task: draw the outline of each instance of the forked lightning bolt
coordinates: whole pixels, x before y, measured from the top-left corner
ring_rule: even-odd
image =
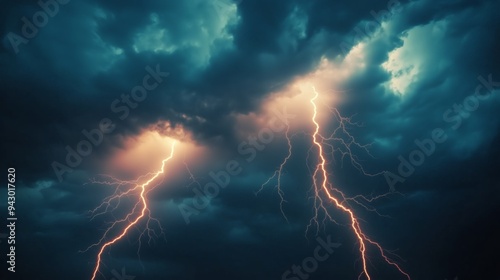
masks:
[[[146,231],[151,239],[151,233],[155,234],[154,230],[150,229],[150,223],[152,220],[156,221],[161,229],[159,222],[151,217],[147,196],[150,191],[161,183],[155,183],[159,176],[165,173],[165,167],[168,161],[173,158],[176,142],[174,141],[171,146],[171,151],[169,156],[163,160],[159,171],[146,174],[133,181],[122,181],[108,175],[109,181],[94,181],[94,182],[116,187],[114,194],[105,199],[104,202],[93,211],[93,218],[118,208],[122,198],[129,196],[135,197],[137,201],[131,211],[126,214],[124,218],[112,222],[98,242],[88,247],[85,251],[97,246],[100,246],[97,256],[96,264],[92,276],[92,280],[96,279],[102,260],[102,255],[106,249],[119,241],[128,234],[131,228],[137,225],[145,220],[145,228],[142,232],[139,238],[139,243]],[[120,226],[122,227],[115,236],[108,241],[105,241],[111,233],[111,231],[117,230]],[[132,186],[125,190],[122,189],[128,186]]]
[[[364,174],[370,176],[382,174],[370,174],[365,171],[352,151],[353,148],[357,148],[367,151],[366,147],[358,143],[347,131],[346,124],[353,124],[349,118],[343,118],[336,109],[329,109],[335,114],[339,124],[330,137],[325,137],[321,135],[321,126],[318,120],[318,110],[317,101],[319,94],[313,85],[312,88],[314,94],[310,101],[313,110],[311,121],[314,131],[310,136],[313,144],[309,153],[315,151],[317,160],[311,172],[313,193],[314,209],[314,214],[306,230],[315,225],[319,231],[319,215],[322,211],[324,215],[324,223],[326,218],[333,222],[337,223],[328,210],[328,205],[332,205],[346,214],[349,219],[352,230],[359,244],[359,248],[362,264],[362,270],[357,279],[361,279],[364,275],[366,279],[371,280],[372,278],[368,270],[368,264],[367,251],[370,245],[376,248],[379,252],[382,258],[389,264],[393,266],[403,275],[410,280],[410,276],[401,269],[399,265],[386,256],[386,252],[380,244],[370,239],[362,230],[360,223],[349,202],[355,203],[370,211],[376,212],[376,209],[367,206],[364,202],[370,202],[388,195],[385,194],[370,198],[360,195],[353,197],[348,197],[331,183],[331,175],[328,171],[328,151],[331,151],[331,156],[336,150],[342,154],[342,161],[345,156],[350,158],[351,163]],[[288,143],[288,153],[279,167],[267,181],[263,185],[268,184],[273,178],[277,178],[277,186],[281,199],[281,207],[284,201],[283,194],[281,187],[281,174],[285,165],[291,156],[292,146],[287,130],[286,136]],[[344,133],[347,139],[334,136],[338,133]],[[328,141],[333,141],[339,145],[336,147]]]

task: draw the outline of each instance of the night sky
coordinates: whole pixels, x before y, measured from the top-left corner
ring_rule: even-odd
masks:
[[[363,259],[350,216],[334,204],[323,189],[314,186],[324,179],[316,170],[324,157],[329,190],[354,213],[362,232],[385,248],[384,254],[404,271],[386,262],[375,245],[367,243],[367,269],[372,280],[406,279],[421,280],[500,279],[500,205],[500,0],[335,1],[319,0],[238,0],[132,1],[20,0],[2,2],[0,13],[0,110],[2,125],[0,219],[1,279],[43,280],[92,278],[101,246],[117,237],[141,212],[140,186],[162,169],[162,161],[171,155],[162,172],[144,187],[148,211],[118,242],[104,249],[96,279],[122,280],[191,279],[291,280],[318,279],[357,279],[363,271]],[[8,191],[8,168],[15,168],[15,272],[9,271]],[[111,194],[124,194],[118,199],[102,205]],[[123,219],[130,213],[128,220],[112,226],[112,222]],[[319,139],[323,154],[314,142]]]

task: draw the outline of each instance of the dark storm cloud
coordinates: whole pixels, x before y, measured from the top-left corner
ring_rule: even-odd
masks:
[[[312,214],[309,196],[310,181],[304,159],[310,144],[306,136],[295,137],[295,153],[284,177],[287,221],[282,217],[276,192],[271,184],[256,196],[256,191],[286,154],[283,137],[279,137],[249,164],[237,153],[238,137],[234,116],[253,112],[270,93],[284,87],[289,81],[314,69],[323,56],[342,59],[341,42],[352,42],[355,28],[375,19],[370,13],[388,9],[390,1],[240,1],[236,7],[229,2],[192,1],[70,1],[26,44],[20,44],[16,55],[8,38],[10,31],[22,36],[22,16],[29,18],[40,9],[36,1],[5,2],[1,13],[2,49],[0,53],[4,144],[2,150],[6,164],[16,166],[20,179],[19,212],[25,221],[19,228],[21,274],[32,279],[66,279],[87,279],[94,263],[94,253],[78,253],[98,239],[109,216],[89,223],[87,214],[107,193],[94,184],[82,185],[97,172],[98,163],[128,135],[133,135],[162,119],[182,125],[194,133],[197,142],[227,150],[209,166],[198,169],[196,174],[206,180],[210,171],[232,159],[242,162],[243,171],[187,226],[177,207],[194,196],[184,181],[159,192],[154,201],[155,212],[166,228],[166,244],[160,237],[154,247],[144,243],[141,253],[145,271],[137,261],[133,238],[112,250],[104,273],[112,279],[111,269],[120,271],[123,266],[138,279],[160,279],[166,275],[176,279],[280,279],[282,273],[312,253],[314,238],[304,239],[304,231]],[[415,148],[414,139],[429,138],[433,128],[443,127],[450,138],[410,177],[396,188],[407,197],[396,195],[377,203],[379,210],[395,219],[384,220],[372,213],[360,212],[370,230],[388,248],[400,248],[399,254],[408,261],[408,271],[418,279],[444,279],[454,273],[472,277],[474,268],[483,268],[470,256],[489,254],[488,250],[469,238],[469,234],[478,234],[491,241],[496,234],[487,226],[486,216],[495,211],[494,197],[498,197],[498,180],[495,169],[498,164],[498,90],[455,129],[442,118],[445,112],[474,92],[479,76],[500,81],[498,1],[401,1],[402,10],[392,15],[382,33],[362,36],[364,65],[338,86],[337,90],[345,89],[345,98],[338,107],[346,115],[352,115],[364,125],[351,131],[363,144],[373,142],[372,151],[376,159],[363,155],[367,169],[377,172],[383,170],[395,172],[400,154],[406,157]],[[84,137],[80,131],[96,129],[103,118],[111,118],[117,128],[62,182],[57,182],[51,164],[54,160],[64,162],[67,145],[75,147]],[[344,227],[328,226],[323,229],[344,245],[314,274],[312,279],[325,279],[334,275],[339,279],[351,279],[356,273],[351,260],[356,260],[353,238]],[[123,121],[110,105],[144,81],[147,65],[170,73]],[[365,177],[347,163],[335,166],[337,184],[351,194],[388,191],[384,177]],[[382,65],[398,47],[405,50],[400,59],[407,73],[417,68],[416,80],[400,95],[387,87],[394,78]],[[465,250],[463,258],[454,253],[454,246]],[[455,239],[447,243],[450,232],[456,232]],[[63,264],[54,272],[54,263]],[[492,272],[485,269],[483,277]]]
[[[498,132],[498,119],[493,117],[495,109],[498,105],[497,86],[492,91],[486,88],[484,81],[490,79],[497,84],[500,76],[499,67],[500,59],[495,51],[498,44],[498,29],[491,30],[491,26],[498,26],[500,22],[493,15],[493,11],[498,7],[498,3],[485,2],[478,7],[471,7],[447,16],[425,22],[409,31],[410,37],[402,48],[408,50],[402,58],[409,64],[414,64],[419,68],[417,76],[418,81],[398,97],[386,93],[383,83],[387,82],[389,78],[385,70],[378,66],[379,61],[387,60],[387,53],[400,46],[391,45],[389,40],[383,41],[375,41],[368,45],[367,60],[376,63],[346,83],[345,87],[352,89],[353,106],[347,105],[346,112],[355,112],[372,116],[359,117],[373,124],[373,131],[368,134],[368,138],[382,138],[391,139],[392,149],[400,153],[409,153],[414,147],[413,139],[429,138],[433,128],[443,128],[449,134],[449,139],[438,150],[447,150],[443,156],[449,153],[465,156],[490,143]],[[479,106],[459,123],[453,104],[463,104],[465,98],[474,95],[477,86],[481,86],[479,94],[492,96],[478,102]],[[404,13],[395,19],[396,24],[406,18]],[[478,137],[472,139],[473,134]]]
[[[264,95],[282,86],[294,76],[309,71],[324,52],[340,42],[317,38],[320,30],[316,13],[325,3],[309,4],[284,1],[242,2],[237,12],[228,3],[218,6],[199,1],[171,2],[137,4],[112,2],[71,2],[60,6],[60,10],[26,45],[20,44],[20,53],[15,56],[8,41],[8,36],[4,36],[4,51],[1,61],[10,68],[3,76],[6,86],[5,97],[11,108],[20,108],[15,112],[8,112],[18,120],[22,120],[24,126],[15,128],[12,122],[6,123],[13,134],[10,145],[40,160],[32,168],[46,174],[51,163],[44,160],[49,154],[56,158],[65,157],[64,145],[76,145],[81,138],[81,130],[97,127],[100,119],[110,116],[110,104],[123,93],[128,93],[144,75],[144,66],[158,64],[171,74],[170,78],[133,113],[137,121],[126,120],[117,125],[117,133],[136,133],[137,129],[160,119],[184,123],[181,113],[207,121],[193,121],[185,123],[201,138],[209,138],[218,135],[230,136],[231,122],[227,114],[233,111],[246,112],[255,108]],[[145,49],[138,53],[134,51],[141,37],[162,29],[168,30],[168,36],[163,37],[165,48],[176,47],[173,53]],[[351,10],[348,23],[333,35],[338,40],[348,33],[357,18],[370,16],[367,11],[380,8],[363,5],[363,10]],[[36,5],[21,9],[13,9],[14,13],[5,24],[9,31],[21,35],[22,28],[14,24],[19,18],[41,9]],[[21,135],[36,130],[43,137],[34,143]],[[198,60],[193,58],[203,51],[210,52]],[[304,31],[294,31],[294,25],[304,25]],[[155,44],[155,41],[144,39],[146,44]],[[45,156],[36,156],[41,151],[46,151]],[[330,22],[325,21],[325,28],[330,28]],[[201,28],[207,30],[208,36],[201,32]],[[235,37],[227,41],[224,36]],[[285,33],[292,37],[281,38]],[[26,94],[26,98],[14,97]],[[222,43],[232,45],[219,47]],[[23,143],[17,139],[26,139]]]

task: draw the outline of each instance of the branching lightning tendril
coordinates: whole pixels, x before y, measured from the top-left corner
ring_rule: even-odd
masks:
[[[355,147],[361,149],[369,153],[366,145],[361,145],[351,136],[347,130],[346,125],[356,125],[349,118],[343,117],[334,107],[329,110],[334,114],[338,121],[338,126],[328,138],[321,135],[321,126],[318,120],[318,107],[317,102],[319,95],[314,86],[312,86],[314,96],[309,100],[313,110],[311,121],[314,131],[310,136],[313,144],[308,154],[308,159],[310,153],[315,153],[317,161],[311,171],[313,196],[314,214],[307,227],[306,233],[310,227],[315,225],[318,232],[319,230],[320,222],[318,217],[321,211],[324,215],[323,224],[327,219],[338,224],[333,218],[328,210],[328,206],[332,205],[346,214],[350,221],[350,226],[359,244],[359,251],[362,263],[362,270],[358,278],[359,280],[364,275],[367,280],[373,279],[368,270],[368,263],[367,251],[370,244],[377,249],[385,262],[394,267],[409,280],[410,276],[405,272],[401,268],[396,262],[387,257],[387,251],[378,243],[369,238],[361,228],[360,221],[349,204],[351,202],[363,207],[364,209],[378,213],[375,209],[365,204],[387,196],[389,194],[385,194],[369,197],[359,195],[352,197],[348,197],[340,190],[334,186],[330,179],[332,176],[328,171],[328,163],[327,159],[328,151],[331,151],[331,156],[335,151],[340,152],[342,163],[345,157],[349,158],[352,165],[365,175],[372,176],[383,174],[384,173],[370,174],[364,170],[359,160],[351,149]],[[283,202],[285,202],[281,185],[281,178],[284,167],[291,156],[292,152],[292,146],[288,127],[286,137],[288,144],[288,153],[277,169],[269,179],[263,184],[261,188],[268,184],[276,177],[277,183],[277,188],[281,199],[280,208],[283,213]],[[338,142],[338,147],[334,147],[329,141]],[[335,137],[339,133],[343,133],[347,137]]]
[[[313,97],[309,100],[313,110],[311,121],[314,131],[310,136],[312,140],[312,145],[308,155],[308,160],[311,153],[315,154],[316,162],[311,172],[313,196],[314,214],[307,226],[306,232],[314,225],[319,232],[320,222],[320,212],[324,214],[323,224],[328,220],[337,223],[327,209],[331,204],[346,214],[349,219],[352,230],[359,244],[359,251],[362,263],[362,270],[358,277],[360,280],[364,275],[367,280],[373,279],[368,270],[368,262],[367,251],[371,245],[377,250],[386,263],[394,267],[409,280],[410,276],[395,262],[387,256],[387,251],[378,243],[369,238],[361,228],[360,221],[349,203],[354,203],[369,211],[373,211],[380,215],[375,208],[365,204],[387,196],[388,194],[368,197],[357,195],[353,197],[348,197],[331,182],[332,175],[328,172],[328,153],[333,157],[334,152],[340,152],[342,163],[347,156],[352,165],[366,175],[375,176],[383,173],[371,174],[366,172],[353,152],[354,148],[361,149],[369,153],[366,145],[359,144],[347,130],[346,125],[357,125],[348,118],[344,117],[334,108],[329,108],[338,120],[338,125],[329,137],[324,137],[321,133],[321,125],[318,121],[318,107],[317,102],[319,94],[313,85]],[[98,242],[89,246],[85,251],[95,247],[99,247],[97,258],[91,280],[95,280],[102,263],[102,255],[106,250],[126,236],[134,226],[144,223],[144,227],[139,237],[139,249],[142,237],[147,233],[150,240],[156,233],[150,226],[150,222],[155,221],[163,233],[160,222],[152,217],[147,197],[149,192],[162,182],[155,182],[164,173],[167,162],[173,158],[176,142],[172,142],[170,156],[163,160],[159,171],[148,173],[130,181],[123,181],[109,175],[102,175],[106,180],[100,181],[94,180],[90,182],[115,187],[114,193],[103,201],[97,208],[92,211],[92,219],[115,210],[120,206],[122,198],[129,197],[135,198],[136,202],[133,207],[123,218],[114,220],[104,233]],[[273,180],[277,181],[276,185],[280,199],[280,209],[284,217],[288,221],[283,208],[286,201],[283,190],[281,186],[284,169],[292,154],[292,144],[289,125],[288,123],[285,135],[289,151],[277,169],[272,175],[261,187],[259,191]],[[185,165],[193,181],[197,183],[187,165]],[[339,133],[345,134],[345,138],[335,136]],[[339,144],[335,147],[331,142]],[[110,237],[116,231],[115,237]]]
[[[103,181],[92,180],[92,182],[116,187],[115,192],[104,200],[97,208],[92,211],[93,218],[117,209],[121,202],[122,198],[131,196],[137,200],[132,209],[122,219],[118,219],[111,223],[98,242],[88,247],[85,252],[94,247],[99,247],[96,264],[92,276],[91,280],[95,280],[99,271],[102,261],[102,255],[106,249],[119,241],[129,233],[132,227],[136,226],[143,222],[145,227],[139,237],[139,250],[141,240],[146,232],[151,241],[153,235],[157,236],[155,231],[150,226],[151,221],[155,221],[163,234],[163,230],[158,220],[154,219],[151,215],[147,196],[149,192],[162,182],[155,182],[160,176],[165,173],[165,167],[168,161],[172,159],[174,155],[175,146],[176,142],[174,141],[171,146],[171,151],[169,156],[163,160],[160,170],[156,172],[151,172],[145,175],[140,176],[136,180],[128,181],[120,180],[109,175],[101,175],[109,180]],[[106,242],[112,231],[118,230],[121,226],[119,233]]]

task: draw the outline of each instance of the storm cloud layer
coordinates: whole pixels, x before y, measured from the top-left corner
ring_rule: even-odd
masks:
[[[362,125],[350,127],[352,135],[361,143],[370,144],[370,154],[362,154],[360,160],[369,172],[387,171],[378,177],[365,176],[348,161],[332,165],[335,182],[350,195],[392,192],[391,196],[373,204],[383,216],[357,208],[368,233],[402,258],[396,258],[414,279],[498,279],[499,224],[498,220],[500,137],[500,28],[500,1],[405,1],[247,0],[127,1],[25,0],[2,3],[0,30],[0,72],[2,128],[2,171],[14,166],[17,171],[17,201],[19,224],[17,231],[17,271],[14,276],[1,269],[9,279],[89,279],[95,260],[95,251],[80,252],[100,238],[108,217],[91,221],[87,212],[97,206],[110,190],[88,181],[109,167],[110,157],[141,142],[141,135],[152,130],[175,138],[181,130],[197,146],[206,151],[190,169],[201,185],[214,180],[210,173],[226,169],[229,161],[235,161],[241,169],[208,205],[187,219],[179,207],[193,202],[195,185],[184,169],[172,181],[165,180],[151,198],[154,215],[165,229],[165,236],[141,244],[140,261],[137,255],[137,232],[107,253],[103,273],[106,279],[122,279],[124,271],[138,279],[306,279],[281,277],[291,267],[314,255],[318,237],[339,243],[308,279],[355,279],[360,271],[355,239],[340,216],[341,225],[328,224],[316,232],[305,232],[312,214],[310,195],[310,174],[306,163],[311,142],[305,133],[294,135],[294,152],[283,178],[286,220],[280,210],[280,197],[271,184],[256,196],[259,187],[269,178],[286,154],[284,131],[275,129],[274,139],[251,159],[238,146],[257,134],[267,105],[283,92],[291,98],[290,84],[315,72],[325,83],[338,111]],[[399,279],[399,275],[374,255],[370,266],[376,279]],[[83,140],[92,143],[91,152],[77,160],[68,155],[82,149]],[[331,117],[326,130],[336,128],[335,118]],[[6,242],[1,242],[2,257],[7,250]],[[2,210],[7,208],[6,199],[1,200]],[[157,153],[165,152],[168,147],[158,147]],[[289,108],[289,114],[301,113]]]

